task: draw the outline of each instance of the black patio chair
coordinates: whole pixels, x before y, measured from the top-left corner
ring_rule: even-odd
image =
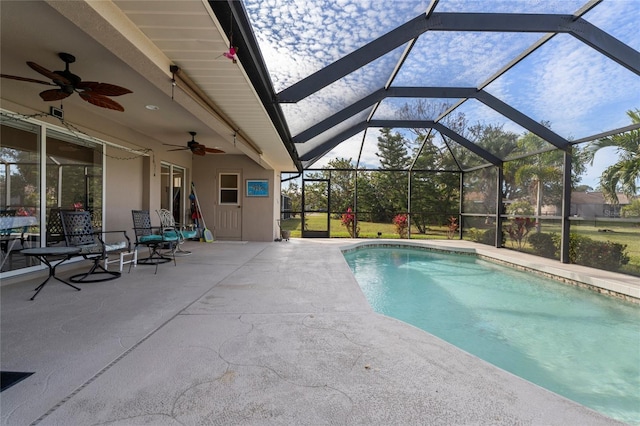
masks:
[[[72,209],[65,209],[54,207],[49,210],[47,217],[45,239],[47,246],[52,246],[66,243],[65,242],[64,231],[60,214],[61,211],[76,211]]]
[[[145,258],[138,258],[138,264],[156,265],[155,274],[157,270],[159,264],[170,262],[172,260],[176,266],[174,251],[179,241],[179,237],[175,229],[169,229],[165,227],[152,227],[149,211],[145,210],[132,210],[133,226],[136,240],[135,247],[142,246],[146,246],[149,251],[149,256]],[[159,251],[163,249],[168,249],[169,257]]]
[[[91,215],[89,211],[67,211],[61,210],[59,213],[63,228],[65,241],[67,246],[81,248],[80,255],[86,259],[91,260],[93,264],[88,272],[71,276],[70,281],[80,283],[100,282],[115,279],[121,276],[121,272],[110,271],[103,267],[101,263],[108,259],[109,254],[131,253],[132,247],[131,242],[126,231],[94,231]],[[109,242],[104,241],[108,238]]]

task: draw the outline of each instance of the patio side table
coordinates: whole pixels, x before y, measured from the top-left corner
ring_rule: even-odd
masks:
[[[57,280],[79,291],[82,290],[81,289],[60,278],[55,275],[55,271],[58,266],[80,253],[81,249],[77,247],[42,247],[40,248],[30,248],[21,250],[22,255],[35,257],[44,263],[49,268],[49,276],[38,286],[33,290],[37,292],[29,299],[33,300],[52,277]],[[49,259],[55,257],[63,257],[62,260],[54,265]]]

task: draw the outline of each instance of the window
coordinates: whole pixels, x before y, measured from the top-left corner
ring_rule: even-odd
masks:
[[[219,193],[219,204],[239,204],[239,174],[235,173],[221,173],[219,176],[219,182],[220,186]]]

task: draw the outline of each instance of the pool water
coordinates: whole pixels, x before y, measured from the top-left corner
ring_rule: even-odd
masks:
[[[365,295],[375,311],[411,324],[499,367],[608,416],[628,423],[640,425],[640,306],[614,298],[479,259],[472,256],[439,253],[416,249],[375,247],[348,251],[344,255]]]

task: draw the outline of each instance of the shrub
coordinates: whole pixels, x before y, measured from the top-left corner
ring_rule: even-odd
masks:
[[[534,219],[528,218],[517,217],[512,220],[512,222],[505,228],[512,241],[512,245],[517,245],[518,250],[522,249],[523,245],[527,240],[527,237],[531,230],[535,227],[536,223]]]
[[[447,228],[447,237],[448,239],[452,239],[456,234],[459,228],[459,226],[457,222],[457,218],[453,216],[451,216],[448,221]]]
[[[555,258],[557,250],[556,243],[554,242],[554,238],[552,234],[542,233],[534,233],[528,237],[528,241],[531,246],[533,250],[534,254],[539,255],[543,257],[550,258]]]
[[[396,228],[397,233],[399,234],[400,238],[407,238],[408,234],[408,218],[406,214],[399,214],[394,217],[393,221],[392,221]]]
[[[521,201],[516,201],[509,204],[506,209],[506,213],[509,215],[532,215],[536,213],[533,207],[529,202],[524,200],[519,200]]]
[[[467,234],[470,241],[476,242],[480,243],[483,235],[484,233],[485,232],[474,227],[468,229]]]
[[[355,216],[350,206],[346,212],[342,215],[341,222],[347,229],[351,238],[358,238],[359,233],[361,228],[355,223]],[[356,225],[354,230],[354,224]]]
[[[481,238],[480,243],[488,245],[495,246],[496,234],[495,228],[491,228],[486,230],[483,234]],[[505,233],[501,231],[501,243],[502,247],[504,245],[506,241],[506,237]]]
[[[604,242],[594,240],[588,237],[571,233],[570,238],[569,259],[571,263],[579,264],[600,269],[616,271],[628,263],[630,259],[625,252],[627,245],[608,241]],[[559,247],[559,242],[556,246]]]

